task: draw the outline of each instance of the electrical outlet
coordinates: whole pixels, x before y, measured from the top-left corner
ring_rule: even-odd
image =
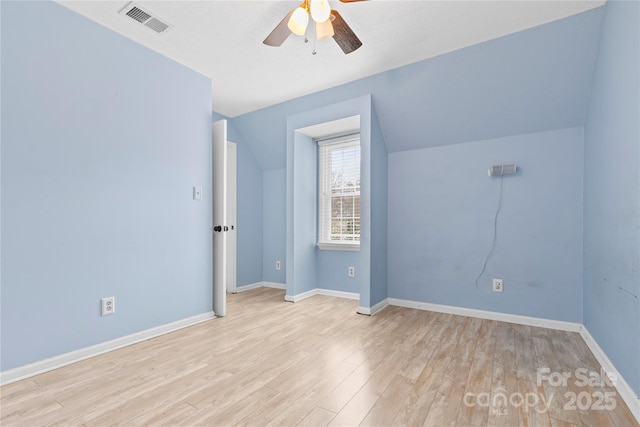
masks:
[[[102,298],[101,301],[101,310],[102,316],[110,315],[114,313],[115,313],[115,297],[108,297],[106,298]]]
[[[493,279],[493,292],[503,292],[503,280],[501,279]]]
[[[349,266],[348,269],[348,277],[355,277],[355,267],[351,266]]]
[[[281,270],[281,263],[278,259],[278,261],[276,261],[275,266],[276,270]]]

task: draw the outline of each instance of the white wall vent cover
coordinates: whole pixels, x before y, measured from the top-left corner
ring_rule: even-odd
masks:
[[[162,34],[167,32],[171,26],[148,11],[133,2],[129,2],[123,9],[121,9],[119,13],[128,17],[136,21],[157,33]]]

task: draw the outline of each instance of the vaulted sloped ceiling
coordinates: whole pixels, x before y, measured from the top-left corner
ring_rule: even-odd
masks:
[[[592,73],[596,58],[600,24],[603,7],[405,66],[233,118],[233,122],[260,163],[263,170],[285,168],[286,116],[369,93],[372,97],[389,152],[401,151],[555,129],[582,126],[586,117]]]
[[[219,113],[233,117],[399,67],[580,13],[601,6],[605,0],[375,0],[347,3],[330,0],[331,7],[339,11],[363,42],[363,47],[348,55],[344,54],[332,38],[315,42],[310,31],[308,44],[303,37],[292,35],[278,48],[266,46],[261,42],[288,12],[300,4],[300,0],[217,0],[195,1],[173,0],[136,0],[135,4],[171,27],[161,35],[118,11],[128,10],[128,0],[57,0],[63,5],[117,32],[207,76],[212,80],[212,108]],[[314,47],[318,53],[312,56]]]
[[[129,1],[125,0],[57,0],[61,4],[150,48],[210,77],[212,81],[213,110],[230,118],[264,170],[283,168],[285,164],[285,126],[286,116],[366,94],[371,94],[388,150],[392,152],[582,125],[585,118],[604,2],[600,0],[404,1],[373,0],[346,4],[331,0],[332,4],[350,24],[363,41],[363,48],[345,56],[331,39],[318,42],[318,55],[311,55],[311,46],[297,36],[290,36],[279,49],[260,43],[281,18],[298,3],[294,1],[135,1],[172,25],[166,34],[160,35],[118,13]]]

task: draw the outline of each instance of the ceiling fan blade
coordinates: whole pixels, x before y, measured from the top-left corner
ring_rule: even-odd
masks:
[[[362,43],[348,25],[337,11],[333,10],[330,12],[335,18],[332,23],[334,30],[334,34],[333,38],[346,55],[356,50],[363,45]]]
[[[295,10],[291,10],[265,39],[263,42],[266,45],[276,47],[281,46],[283,42],[287,39],[291,32],[288,27],[288,21]]]

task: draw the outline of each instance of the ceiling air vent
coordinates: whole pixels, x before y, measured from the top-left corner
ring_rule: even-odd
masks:
[[[171,26],[151,13],[133,2],[129,2],[119,13],[128,17],[136,21],[157,33],[162,34],[168,31]]]

